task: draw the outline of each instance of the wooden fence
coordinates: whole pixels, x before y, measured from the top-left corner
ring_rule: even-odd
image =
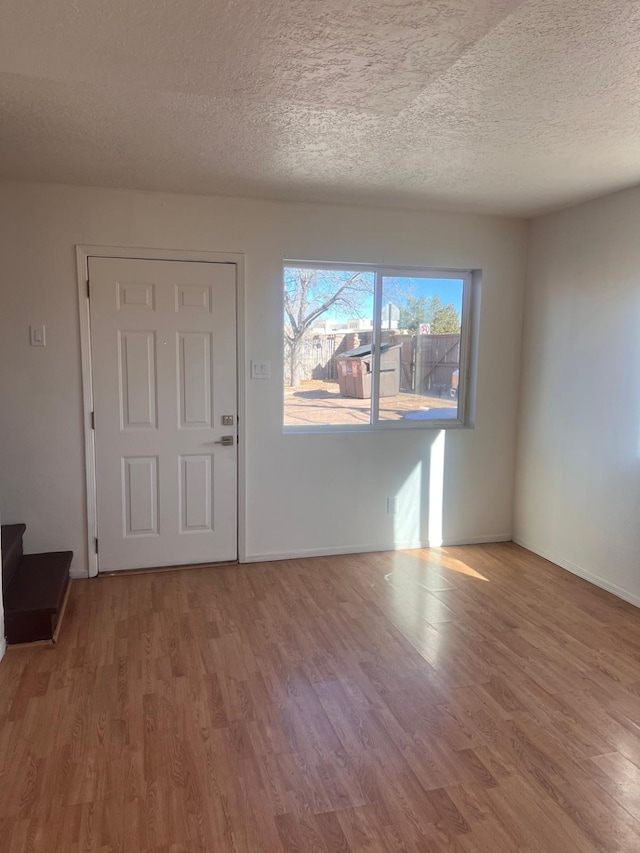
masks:
[[[381,331],[381,343],[401,346],[400,392],[445,396],[454,384],[453,374],[459,368],[460,348],[460,334],[432,335],[421,335],[401,334],[390,331]],[[355,334],[318,335],[305,339],[298,344],[297,356],[300,378],[304,380],[338,381],[336,358],[356,345],[364,346],[371,343],[372,333],[361,331],[355,340]],[[288,349],[285,344],[285,383],[290,382]]]
[[[319,335],[311,338],[306,338],[299,342],[296,354],[298,366],[298,376],[303,380],[337,381],[337,371],[335,359],[336,350],[346,336],[342,335]],[[289,347],[285,342],[285,358],[284,367],[286,385],[290,383],[290,370]]]
[[[455,371],[459,369],[460,353],[460,334],[455,334],[414,336],[414,369],[413,392],[424,395],[439,396],[447,395],[454,384],[453,375]]]

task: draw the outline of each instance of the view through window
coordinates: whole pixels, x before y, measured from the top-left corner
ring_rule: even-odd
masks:
[[[373,426],[443,426],[460,423],[463,418],[465,331],[470,273],[456,272],[400,270],[294,264],[284,266],[284,426],[301,428]]]

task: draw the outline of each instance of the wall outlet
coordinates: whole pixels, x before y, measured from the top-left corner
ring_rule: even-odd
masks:
[[[397,511],[397,497],[393,496],[387,498],[387,515],[395,515]]]

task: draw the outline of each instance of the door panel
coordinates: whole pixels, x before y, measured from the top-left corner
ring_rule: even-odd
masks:
[[[212,418],[211,393],[211,336],[208,332],[179,333],[178,345],[179,357],[179,384],[181,428],[203,428],[210,427]]]
[[[94,392],[99,567],[101,571],[232,560],[237,558],[237,447],[217,444],[223,434],[235,433],[236,427],[222,426],[222,415],[236,415],[236,267],[232,264],[104,258],[89,258],[93,386]]]
[[[155,361],[156,345],[154,332],[118,331],[119,355],[121,424],[123,429],[156,428],[157,424],[156,397],[156,365]]]
[[[212,462],[212,455],[189,455],[181,457],[180,512],[181,532],[188,532],[212,529],[212,509],[211,502]]]
[[[157,509],[158,505],[157,484],[158,457],[152,457],[126,458],[122,459],[123,467],[122,476],[124,504],[124,538],[143,535],[158,535]]]

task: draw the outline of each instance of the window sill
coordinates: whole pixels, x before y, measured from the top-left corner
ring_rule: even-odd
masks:
[[[283,425],[283,435],[328,434],[351,434],[412,431],[419,430],[431,431],[468,429],[472,428],[470,424],[466,424],[456,419],[444,419],[442,420],[433,420],[426,422],[417,422],[409,423],[405,422],[383,423],[374,425],[368,424],[357,424],[349,425],[345,424],[327,425]]]

